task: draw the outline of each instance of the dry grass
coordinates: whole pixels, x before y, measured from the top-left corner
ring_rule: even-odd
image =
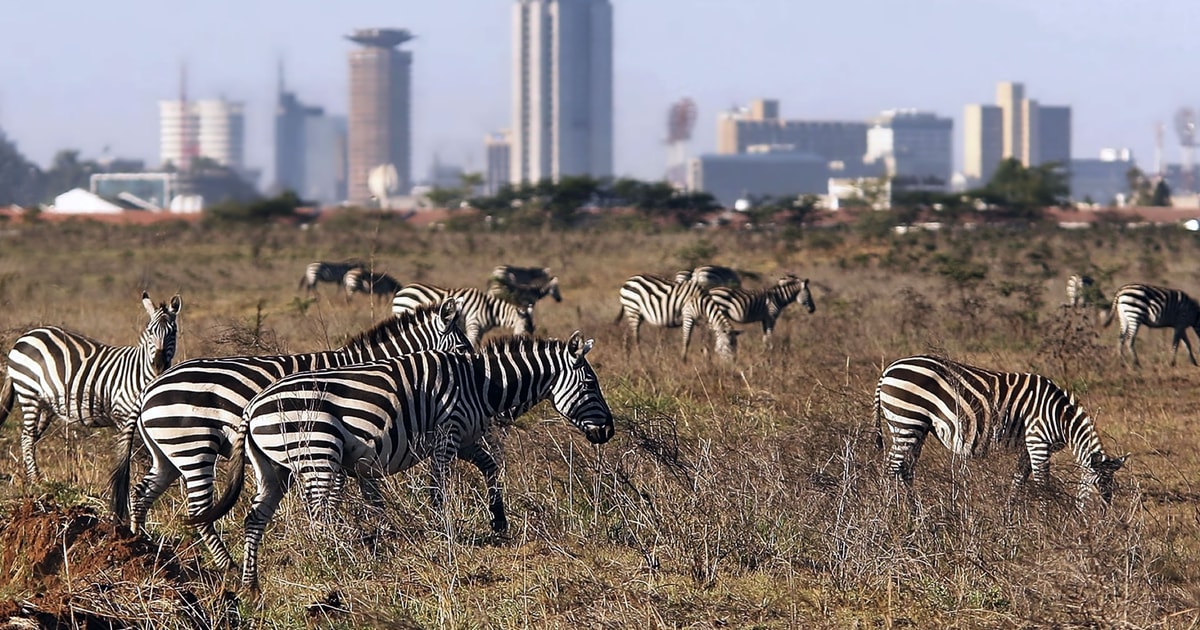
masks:
[[[506,627],[1194,627],[1200,618],[1199,435],[1195,367],[1168,368],[1167,332],[1142,330],[1142,370],[1123,369],[1115,360],[1115,329],[1097,330],[1094,315],[1060,311],[1067,275],[1091,271],[1109,292],[1124,281],[1165,282],[1200,294],[1200,243],[1178,231],[1055,233],[989,231],[865,240],[850,232],[819,232],[787,238],[757,233],[461,233],[411,230],[398,223],[342,221],[308,230],[279,227],[224,233],[186,224],[131,227],[79,224],[27,227],[0,243],[0,339],[6,346],[28,326],[54,322],[115,343],[132,343],[143,324],[140,289],[159,299],[182,293],[180,358],[331,347],[387,314],[390,306],[361,296],[348,303],[329,285],[313,300],[295,289],[306,262],[363,256],[399,280],[482,287],[495,264],[548,265],[559,275],[565,301],[538,305],[538,334],[564,337],[577,328],[598,341],[591,357],[618,420],[618,437],[600,449],[590,446],[545,404],[489,437],[502,453],[512,532],[503,538],[489,533],[482,481],[471,467],[459,466],[452,481],[447,528],[429,510],[424,466],[389,480],[387,513],[370,515],[351,491],[339,524],[316,526],[291,495],[268,532],[261,564],[265,595],[232,606],[224,585],[210,576],[174,584],[195,594],[206,623],[228,626],[236,615],[259,626]],[[1003,456],[963,463],[931,444],[917,468],[918,512],[910,514],[880,473],[882,454],[874,448],[869,400],[882,365],[904,355],[931,350],[998,369],[1039,371],[1075,392],[1095,418],[1109,453],[1133,452],[1111,510],[1077,515],[1071,508],[1077,474],[1067,456],[1052,458],[1053,486],[1023,496],[1010,523],[1004,519],[1004,498],[1013,461]],[[816,314],[793,307],[782,317],[771,352],[763,349],[757,328],[746,327],[737,361],[725,365],[704,355],[709,337],[701,330],[689,361],[679,360],[679,331],[644,330],[642,347],[626,354],[615,291],[629,274],[680,269],[699,259],[762,272],[765,283],[786,270],[813,279]],[[20,478],[16,422],[0,429],[1,472],[16,477],[0,497],[15,500],[54,492],[62,504],[90,503],[104,493],[112,435],[105,431],[56,431],[39,445],[40,462],[54,486],[29,487]],[[151,513],[153,538],[184,563],[208,564],[181,518],[181,496],[172,489]],[[140,625],[190,626],[196,618],[145,603],[110,605]],[[28,583],[10,579],[0,594],[18,600],[30,597]],[[240,515],[223,524],[226,540],[239,549]],[[84,596],[95,584],[76,580],[70,586]]]

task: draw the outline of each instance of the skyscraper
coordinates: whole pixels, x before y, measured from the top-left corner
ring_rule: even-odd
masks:
[[[369,172],[375,167],[390,164],[394,166],[398,177],[397,190],[404,194],[411,188],[411,75],[412,53],[396,48],[414,37],[407,31],[398,29],[359,29],[346,38],[363,46],[352,51],[349,56],[350,76],[350,90],[348,128],[348,197],[354,203],[367,203],[371,196],[367,183]]]
[[[346,122],[344,118],[327,116],[322,108],[303,104],[295,93],[285,90],[281,72],[275,117],[275,160],[276,188],[281,191],[290,189],[304,199],[325,204],[335,203],[346,199]]]
[[[573,175],[610,176],[613,171],[613,68],[612,9],[608,0],[516,0],[513,10],[513,123],[511,179],[514,184]]]
[[[222,99],[183,102],[179,100],[160,101],[160,159],[163,165],[170,164],[179,167],[188,164],[192,157],[204,157],[238,172],[244,171],[244,144],[245,138],[243,104]]]
[[[511,133],[508,129],[490,134],[485,137],[486,165],[485,183],[485,194],[493,195],[497,193],[501,187],[511,181]]]
[[[1071,107],[1041,105],[1037,100],[1026,98],[1023,83],[1001,82],[996,86],[996,106],[980,105],[968,105],[965,112],[964,127],[964,175],[981,183],[988,181],[1002,159],[1014,158],[1028,168],[1052,162],[1067,165],[1071,158]]]
[[[867,132],[867,152],[865,158],[867,162],[884,161],[889,176],[930,186],[948,186],[953,171],[952,154],[952,138],[953,120],[929,112],[907,109],[884,111]]]
[[[963,174],[974,182],[986,182],[992,177],[1003,155],[1003,113],[999,106],[971,104],[966,106],[964,113],[964,159]]]
[[[1013,82],[999,82],[996,88],[996,105],[1000,108],[1001,112],[1003,134],[1002,139],[1002,159],[1015,157],[1020,160],[1024,159],[1025,153],[1024,142],[1027,137],[1025,132],[1023,102],[1025,99],[1024,84]]]

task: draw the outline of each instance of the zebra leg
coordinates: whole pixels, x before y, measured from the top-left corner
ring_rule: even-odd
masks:
[[[23,411],[23,418],[21,427],[20,444],[23,463],[25,467],[27,481],[34,483],[42,481],[42,475],[37,465],[35,454],[35,444],[40,438],[43,430],[49,423],[49,419],[54,416],[36,400],[23,400],[18,397],[18,403]]]
[[[358,485],[366,503],[372,508],[382,511],[386,509],[386,506],[381,487],[380,479],[372,475],[364,475],[357,477]]]
[[[1006,506],[1005,515],[1006,523],[1011,522],[1012,513],[1016,496],[1030,476],[1032,469],[1028,450],[1023,449],[1019,452],[1016,470],[1013,475],[1012,484],[1006,502]]]
[[[1198,364],[1187,337],[1187,326],[1176,329],[1175,336],[1172,345],[1172,358],[1171,365],[1174,366],[1177,353],[1178,346],[1181,340],[1188,353],[1189,359],[1194,367]]]
[[[1135,367],[1139,367],[1140,363],[1137,355],[1135,346],[1136,340],[1136,336],[1138,328],[1136,324],[1132,324],[1128,338],[1128,345],[1130,353],[1133,359],[1133,364]]]
[[[183,484],[187,502],[187,510],[190,517],[196,517],[211,506],[215,487],[215,461],[197,467],[183,466],[188,472],[184,474]],[[198,534],[212,555],[215,563],[222,571],[231,569],[236,563],[216,531],[214,523],[210,522],[196,526]]]
[[[686,359],[690,344],[690,340],[695,321],[693,318],[685,316],[682,323],[683,347],[681,355],[683,359]]]
[[[291,473],[285,468],[279,466],[255,449],[248,449],[256,472],[257,482],[257,490],[249,511],[244,521],[245,541],[242,576],[242,584],[253,592],[258,592],[260,588],[257,565],[258,551],[265,528],[273,516],[291,483]]]
[[[763,338],[764,346],[769,348],[771,345],[771,338],[775,321],[773,318],[766,317],[762,320]]]
[[[480,440],[471,444],[465,445],[458,450],[457,457],[475,465],[484,477],[488,487],[488,502],[492,517],[491,526],[494,532],[502,533],[506,531],[508,526],[499,476],[499,467],[492,456]]]
[[[444,511],[445,495],[451,462],[456,457],[461,445],[461,438],[455,430],[450,429],[444,435],[432,454],[431,463],[432,482],[431,487],[431,502],[435,511],[442,515],[443,521],[448,527],[449,523]]]

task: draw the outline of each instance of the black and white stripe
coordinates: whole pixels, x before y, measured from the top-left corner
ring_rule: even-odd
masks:
[[[343,285],[348,299],[356,293],[370,294],[374,297],[393,297],[402,286],[400,282],[386,273],[378,273],[362,268],[355,268],[347,271],[343,278]]]
[[[675,283],[691,281],[696,283],[707,289],[722,286],[734,288],[740,287],[742,283],[740,275],[736,270],[728,267],[712,265],[703,265],[690,270],[680,270],[675,277]]]
[[[331,262],[325,261],[313,262],[306,266],[305,275],[301,278],[299,286],[309,292],[313,292],[319,282],[324,282],[342,285],[345,276],[350,270],[364,268],[368,265],[359,259],[349,259],[341,262]]]
[[[129,513],[133,531],[141,529],[152,504],[182,474],[189,514],[196,515],[211,505],[218,454],[227,455],[241,421],[241,413],[248,401],[273,382],[294,373],[360,363],[426,350],[469,351],[466,339],[455,323],[460,303],[452,299],[385,320],[335,350],[305,354],[194,359],[180,364],[152,383],[141,396],[138,419],[123,426],[122,459],[111,480],[112,509],[120,521]],[[135,429],[140,433],[152,456],[152,467],[134,490],[131,507],[129,502],[130,463],[129,456]],[[228,567],[234,562],[210,525],[201,528],[201,535],[219,566]]]
[[[701,285],[691,281],[675,283],[654,275],[639,275],[629,278],[620,289],[621,310],[614,321],[619,322],[623,319],[627,322],[636,343],[640,343],[640,328],[643,320],[652,325],[669,328],[683,327],[683,347],[682,356],[686,357],[690,343],[691,332],[697,319],[705,319],[714,335],[715,353],[724,358],[732,358],[736,355],[738,330],[734,330],[728,316]]]
[[[507,523],[496,463],[480,442],[493,416],[523,411],[546,398],[594,444],[606,443],[614,433],[613,417],[586,356],[593,345],[576,331],[568,341],[515,337],[491,343],[473,355],[427,352],[356,366],[293,375],[270,386],[248,404],[233,454],[234,478],[221,501],[198,519],[211,522],[232,508],[244,482],[243,463],[247,450],[258,479],[257,492],[245,521],[244,585],[258,588],[257,552],[264,531],[294,477],[300,483],[311,515],[322,516],[337,501],[340,472],[374,480],[406,470],[431,457],[433,504],[441,506],[450,465],[455,457],[473,462],[486,476],[493,530],[505,531]]]
[[[1105,502],[1112,500],[1113,474],[1126,460],[1106,456],[1092,421],[1072,397],[1046,378],[1036,374],[993,371],[931,356],[915,356],[896,361],[884,370],[876,389],[874,405],[877,444],[882,447],[881,418],[886,420],[892,437],[885,471],[911,486],[914,465],[930,431],[941,444],[959,456],[985,456],[993,445],[1003,450],[1017,451],[1018,465],[1013,479],[1014,489],[1031,476],[1039,484],[1048,479],[1049,457],[1054,452],[1068,446],[1084,473],[1080,501],[1090,492],[1098,492]]]
[[[1120,329],[1119,334],[1118,356],[1124,361],[1124,350],[1127,344],[1135,366],[1139,364],[1135,346],[1137,332],[1142,325],[1151,328],[1174,328],[1171,365],[1175,365],[1179,342],[1183,342],[1193,365],[1198,364],[1186,334],[1188,327],[1194,328],[1200,336],[1200,304],[1181,290],[1143,284],[1133,283],[1122,286],[1116,293],[1109,312],[1102,322],[1107,327],[1116,315],[1119,320]]]
[[[488,294],[521,307],[536,303],[547,296],[552,297],[557,303],[562,301],[557,277],[551,275],[549,268],[524,267],[501,265],[494,268],[488,283]]]
[[[485,333],[495,327],[508,327],[516,335],[532,334],[535,330],[532,304],[522,307],[510,303],[473,288],[450,289],[419,283],[404,285],[396,294],[393,301],[393,312],[397,314],[410,311],[424,304],[435,303],[451,297],[463,299],[460,321],[472,346],[476,349]]]
[[[714,287],[708,291],[713,300],[719,305],[733,322],[742,324],[762,322],[764,344],[768,343],[777,319],[785,308],[792,303],[797,301],[810,313],[815,312],[815,305],[811,296],[808,279],[800,279],[793,275],[789,274],[782,278],[772,287],[755,291],[725,287]]]
[[[28,479],[37,480],[42,477],[35,458],[35,444],[56,417],[90,427],[111,426],[130,421],[135,417],[138,396],[146,385],[170,366],[176,352],[177,316],[182,305],[179,295],[172,297],[170,305],[163,303],[156,307],[146,292],[142,293],[142,303],[150,319],[136,346],[114,347],[57,326],[32,329],[18,338],[8,355],[7,380],[0,405],[0,423],[4,422],[18,403],[23,412],[20,442],[23,461]]]

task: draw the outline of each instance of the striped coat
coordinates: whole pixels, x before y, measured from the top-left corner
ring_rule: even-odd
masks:
[[[534,334],[533,304],[523,307],[501,300],[474,288],[449,289],[420,283],[412,283],[403,287],[397,292],[393,301],[393,312],[397,314],[408,312],[422,305],[438,302],[451,297],[462,300],[460,322],[472,347],[478,348],[484,334],[495,327],[509,327],[515,335]]]
[[[30,330],[17,339],[8,356],[7,377],[0,398],[0,424],[5,421],[17,404],[23,410],[21,449],[27,478],[34,481],[41,478],[35,455],[35,443],[45,432],[55,417],[86,426],[110,426],[131,421],[135,417],[137,399],[145,386],[171,365],[176,349],[177,317],[183,303],[177,294],[168,305],[164,303],[156,307],[146,292],[142,293],[142,304],[150,319],[137,345],[122,347],[111,346],[77,333],[56,327],[46,327]]]
[[[734,329],[727,315],[702,286],[692,281],[674,283],[654,275],[638,275],[630,278],[621,286],[620,293],[621,309],[614,322],[626,321],[636,343],[640,343],[640,328],[643,321],[655,326],[670,328],[681,327],[683,332],[683,345],[682,356],[686,358],[689,347],[692,330],[697,319],[705,320],[714,335],[714,352],[723,359],[731,359],[736,355],[737,337],[741,331]]]
[[[1107,327],[1115,317],[1120,323],[1118,355],[1124,361],[1124,349],[1127,344],[1135,366],[1139,365],[1135,344],[1137,332],[1142,325],[1150,328],[1173,328],[1171,365],[1175,365],[1179,343],[1183,342],[1192,364],[1196,366],[1197,362],[1187,337],[1187,328],[1193,328],[1200,336],[1200,304],[1181,290],[1136,283],[1121,286],[1116,293],[1109,312],[1102,322]]]
[[[777,319],[785,308],[793,302],[799,301],[809,313],[815,312],[815,304],[811,296],[808,279],[800,279],[793,275],[789,274],[779,280],[773,287],[756,291],[724,287],[715,287],[709,291],[713,299],[724,311],[733,322],[743,324],[761,321],[764,343],[768,343]]]

